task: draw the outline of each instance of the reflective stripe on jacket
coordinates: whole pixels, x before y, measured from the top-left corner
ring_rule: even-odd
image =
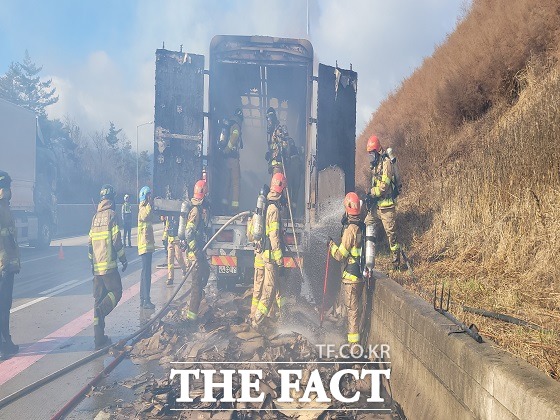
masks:
[[[393,198],[393,167],[390,159],[386,156],[381,158],[377,165],[371,170],[371,195],[377,198],[377,205],[381,208],[386,208],[394,206],[395,202]]]
[[[266,213],[266,235],[264,249],[262,256],[263,262],[274,263],[279,266],[283,266],[283,246],[282,229],[281,231],[282,223],[278,206],[277,203],[279,196],[273,200],[275,201],[270,201],[270,197],[277,197],[271,192],[268,196],[269,202]]]
[[[187,256],[192,260],[196,259],[196,253],[203,248],[203,233],[202,229],[204,229],[205,223],[203,212],[201,205],[194,205],[191,209],[188,215],[186,225],[185,238],[187,245]]]
[[[108,200],[102,200],[98,206],[97,212],[93,218],[89,235],[89,243],[88,245],[90,262],[92,263],[94,275],[103,275],[109,272],[117,269],[117,257],[123,264],[126,260],[126,257],[121,238],[120,230],[116,213],[112,208],[112,202]]]
[[[240,147],[241,127],[237,122],[233,122],[229,130],[229,136],[227,144],[225,148],[224,147],[224,152],[227,156],[232,157],[240,157],[238,152]]]
[[[4,271],[13,272],[19,272],[20,268],[20,257],[19,248],[17,242],[17,231],[13,217],[10,209],[9,204],[6,200],[0,200],[0,272]]]
[[[357,223],[358,222],[357,218],[351,217],[349,219],[351,223],[346,226],[342,235],[341,244],[338,246],[332,242],[330,250],[332,257],[339,261],[343,262],[343,269],[342,278],[344,283],[348,283],[360,281],[362,280],[362,273],[360,263],[362,252],[362,233],[360,228]]]
[[[146,201],[139,204],[138,221],[138,254],[141,255],[147,253],[151,253],[155,251],[155,242],[152,222],[153,216],[151,205]]]

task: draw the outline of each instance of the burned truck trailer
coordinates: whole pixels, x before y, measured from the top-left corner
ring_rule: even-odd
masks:
[[[319,76],[313,76],[314,58],[312,44],[306,40],[252,36],[216,36],[211,41],[209,71],[204,71],[204,56],[161,49],[156,51],[156,79],[154,169],[154,190],[156,196],[178,200],[189,197],[195,183],[206,169],[212,208],[212,233],[217,231],[230,217],[216,211],[227,192],[223,158],[217,146],[224,120],[232,117],[235,109],[240,108],[243,114],[242,132],[243,148],[240,152],[241,168],[239,210],[253,210],[260,187],[270,182],[269,164],[265,159],[267,144],[266,110],[270,107],[275,109],[280,123],[285,126],[300,153],[301,163],[297,171],[286,170],[293,208],[295,239],[289,217],[284,217],[287,254],[284,259],[286,267],[297,269],[295,242],[297,241],[303,254],[308,241],[305,234],[317,220],[317,211],[321,206],[320,178],[325,170],[338,179],[339,195],[354,188],[354,166],[357,74],[352,71],[319,64]],[[246,238],[247,219],[235,222],[222,232],[208,251],[220,285],[234,285],[239,279],[252,279],[253,248]],[[208,75],[208,111],[204,112],[204,75]],[[204,117],[207,117],[208,133],[203,137]],[[313,113],[314,96],[317,100],[316,117]],[[332,196],[334,191],[324,191],[324,197]],[[334,165],[341,169],[333,172],[330,168]]]

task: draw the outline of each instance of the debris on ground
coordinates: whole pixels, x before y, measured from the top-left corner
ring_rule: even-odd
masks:
[[[362,369],[366,364],[349,360],[319,359],[317,347],[311,342],[341,344],[345,334],[334,314],[330,314],[323,328],[318,328],[318,310],[304,301],[291,299],[277,322],[265,322],[255,330],[248,321],[251,295],[250,290],[242,296],[232,293],[209,293],[203,301],[198,321],[194,324],[183,316],[181,307],[177,307],[169,312],[154,329],[152,335],[141,340],[133,348],[130,355],[133,362],[139,365],[155,359],[167,370],[175,369],[260,369],[263,373],[259,390],[267,396],[262,403],[225,403],[220,401],[220,394],[215,394],[217,402],[203,402],[204,381],[202,377],[190,380],[190,396],[195,400],[191,403],[177,403],[180,393],[179,377],[175,377],[172,381],[167,377],[156,379],[154,375],[146,372],[118,384],[137,391],[138,400],[112,408],[113,418],[175,418],[190,419],[211,418],[215,419],[246,418],[280,419],[295,418],[301,419],[352,418],[400,418],[395,414],[360,411],[356,409],[388,409],[392,406],[366,402],[369,392],[363,392],[359,402],[348,404],[337,402],[326,386],[326,392],[332,403],[318,402],[316,394],[311,392],[311,402],[281,403],[277,401],[280,385],[279,369],[301,369],[303,373],[301,380],[302,389],[297,393],[291,389],[291,398],[301,397],[313,370],[318,369],[326,384],[336,372],[342,369]],[[341,395],[352,396],[357,390],[370,391],[370,383],[346,375],[341,382]],[[238,376],[234,375],[233,397],[240,398],[241,386]],[[390,396],[384,395],[386,401],[391,401]]]

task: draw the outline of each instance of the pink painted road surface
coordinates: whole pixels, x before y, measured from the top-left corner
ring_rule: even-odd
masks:
[[[93,321],[93,309],[92,309],[48,335],[36,343],[27,346],[21,349],[18,354],[7,360],[0,363],[0,385],[5,383],[20,373],[51,352],[63,345],[70,339],[92,325]],[[122,304],[138,294],[140,289],[140,284],[136,283],[124,291],[119,304]],[[162,270],[152,276],[152,284],[165,277],[168,271]]]

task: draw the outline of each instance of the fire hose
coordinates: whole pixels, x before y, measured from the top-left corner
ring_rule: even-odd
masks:
[[[167,310],[183,286],[196,263],[189,267],[182,281],[177,287],[172,296],[157,314],[151,318],[149,322],[136,331],[132,333],[115,344],[109,345],[65,367],[46,376],[7,396],[0,401],[0,408],[2,408],[61,376],[91,361],[108,352],[112,349],[122,349],[128,341],[133,340],[132,345],[157,321],[159,321],[167,312]],[[84,396],[85,392],[101,379],[102,375],[109,373],[123,359],[126,351],[122,350],[108,367],[89,383],[60,410],[52,419],[63,418]],[[230,218],[208,241],[202,250],[204,252],[215,239],[226,227],[239,218],[250,215],[250,211],[244,211]],[[189,288],[180,298],[185,298],[190,292]]]

